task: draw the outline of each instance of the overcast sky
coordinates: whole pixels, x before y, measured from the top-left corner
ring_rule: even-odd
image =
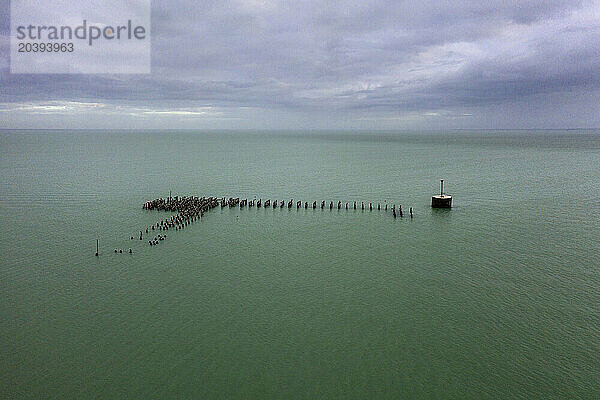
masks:
[[[9,9],[6,1],[0,1],[0,128],[113,128],[340,129],[546,128],[600,127],[600,1],[533,0],[307,1],[226,0],[210,1],[157,0],[152,2],[152,73],[148,75],[21,75],[9,73]]]

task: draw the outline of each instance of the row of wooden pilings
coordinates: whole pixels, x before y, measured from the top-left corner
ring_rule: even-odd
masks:
[[[226,206],[233,207],[239,206],[241,208],[246,206],[251,207],[261,207],[284,208],[286,205],[285,199],[280,201],[276,200],[266,199],[263,204],[262,199],[254,200],[235,198],[226,199],[224,196],[220,201],[221,208]],[[403,217],[402,205],[399,205],[397,209],[395,203],[392,207],[392,214],[395,219],[398,216]],[[309,201],[302,202],[300,200],[295,203],[297,209],[303,208],[308,209],[309,207]],[[292,208],[294,204],[294,200],[292,199],[287,202],[287,209],[288,208]],[[326,206],[326,201],[322,200],[319,207],[323,210]],[[313,201],[311,205],[312,210],[317,208],[317,201]],[[334,207],[334,202],[330,200],[328,206],[331,211]],[[338,210],[342,208],[343,205],[341,201],[338,201],[336,206]],[[357,203],[355,200],[351,206],[355,211],[357,208]],[[372,202],[370,202],[368,207],[371,212],[374,208],[374,206]],[[365,210],[365,203],[361,202],[360,210]],[[409,212],[411,217],[415,216],[411,206]],[[379,202],[376,207],[378,211],[382,209],[381,205]],[[349,202],[346,202],[344,208],[349,210]],[[388,205],[385,203],[385,211],[388,211]]]
[[[282,208],[286,206],[291,209],[294,205],[294,200],[284,201],[265,199],[244,199],[229,197],[218,198],[214,197],[180,197],[176,196],[165,199],[159,198],[143,204],[143,209],[152,210],[177,212],[177,214],[161,220],[144,230],[146,234],[150,234],[153,230],[183,229],[188,225],[202,218],[204,213],[217,206],[230,208],[237,207],[242,208],[247,207]],[[397,209],[395,203],[391,208],[393,218],[403,217],[402,204]],[[309,201],[295,201],[296,209],[309,208]],[[355,200],[350,207],[349,201],[343,205],[346,210],[350,208],[357,210],[358,206]],[[155,245],[165,238],[156,237],[149,240],[149,245]],[[371,211],[375,208],[382,211],[381,203],[377,203],[376,208],[371,201],[367,207]],[[320,205],[321,210],[326,207],[326,200],[321,200]],[[317,209],[317,201],[313,201],[311,205],[312,209]],[[331,211],[334,207],[334,202],[330,201],[328,206]],[[338,201],[336,206],[338,210],[342,208],[342,202]],[[365,211],[366,205],[361,201],[360,209]],[[143,240],[144,233],[141,229],[139,239]],[[414,215],[411,206],[409,212],[411,219]],[[384,204],[383,210],[388,211],[388,205]]]
[[[160,198],[143,204],[143,209],[149,210],[170,211],[176,211],[178,214],[159,223],[161,226],[165,224],[171,227],[175,227],[185,220],[198,215],[203,216],[204,212],[219,205],[223,208],[227,206],[231,208],[239,206],[240,208],[249,207],[261,207],[284,208],[287,203],[287,208],[292,208],[294,204],[294,199],[288,201],[282,200],[260,199],[244,199],[229,197],[215,198],[217,197],[176,197],[165,199]],[[391,208],[394,216],[403,217],[402,204],[397,209],[395,203]],[[295,203],[297,209],[303,207],[308,210],[310,202],[298,200]],[[371,201],[367,207],[371,212],[375,207],[378,211],[382,209],[381,203],[377,203],[376,208]],[[320,208],[324,209],[327,205],[325,200],[320,201]],[[343,203],[339,200],[336,205],[337,209],[342,209]],[[350,206],[355,210],[358,208],[356,200]],[[310,207],[316,209],[317,207],[317,201],[313,201]],[[328,205],[329,209],[334,209],[334,202],[330,201]],[[361,210],[365,210],[366,206],[362,201],[360,206]],[[345,202],[344,208],[349,209],[350,202]],[[388,205],[384,203],[384,210],[388,212]],[[409,212],[412,217],[414,215],[411,206]]]
[[[310,202],[290,199],[289,201],[281,200],[244,199],[229,197],[221,197],[175,196],[166,198],[160,198],[147,202],[142,205],[143,210],[152,210],[172,212],[177,213],[169,217],[164,218],[151,225],[139,230],[139,241],[146,240],[150,246],[155,246],[166,240],[167,236],[164,232],[170,229],[181,230],[193,223],[201,220],[205,213],[216,207],[242,208],[246,207],[281,208],[287,207],[289,209],[294,207],[307,209],[309,208],[316,209],[319,205],[321,209],[328,207],[332,211],[335,206],[338,210],[343,209],[380,210],[388,211],[388,203],[383,206],[378,202],[376,206],[371,202],[366,205],[363,201],[358,206],[356,201],[342,203],[342,201],[335,202],[322,200],[320,204],[316,201]],[[391,208],[393,218],[404,217],[402,206],[393,204]],[[412,206],[409,210],[410,218],[414,216]],[[123,251],[115,249],[115,253],[123,253]],[[135,240],[135,236],[131,236],[129,240]],[[128,253],[133,254],[130,247]]]

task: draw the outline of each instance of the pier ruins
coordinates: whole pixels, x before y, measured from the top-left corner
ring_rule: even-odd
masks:
[[[168,198],[159,198],[143,203],[143,210],[171,212],[170,216],[161,219],[152,225],[139,230],[139,235],[132,235],[129,240],[136,240],[139,236],[139,241],[147,241],[149,246],[156,246],[168,238],[166,233],[169,229],[177,231],[185,229],[189,225],[201,220],[207,212],[217,207],[242,209],[246,208],[283,209],[297,209],[311,210],[322,209],[336,210],[357,211],[360,206],[360,212],[365,212],[367,207],[369,212],[381,212],[388,213],[388,203],[384,201],[384,204],[371,202],[367,204],[362,200],[358,206],[357,201],[347,202],[330,200],[312,201],[293,199],[268,199],[256,198],[252,199],[236,197],[209,197],[187,196],[172,196],[170,192]],[[451,208],[452,197],[445,194],[443,190],[443,180],[441,180],[441,195],[432,197],[432,208]],[[402,205],[391,204],[390,210],[392,219],[405,218]],[[410,220],[414,218],[413,208],[409,207],[409,214]],[[124,254],[122,249],[114,249],[115,253]],[[97,239],[95,256],[99,255]],[[130,247],[126,253],[133,254]]]
[[[365,202],[361,202],[359,207],[356,202],[328,201],[324,200],[318,201],[306,201],[290,199],[253,199],[233,197],[170,196],[166,198],[159,198],[146,202],[141,206],[145,210],[150,210],[168,212],[172,213],[169,217],[162,218],[155,223],[140,230],[138,235],[130,236],[130,240],[147,241],[149,246],[156,246],[167,239],[166,231],[171,230],[179,231],[196,222],[200,221],[206,213],[215,208],[235,208],[242,209],[251,207],[270,209],[310,209],[314,210],[318,209],[356,210],[360,207],[362,213],[368,207],[368,211],[388,212],[388,204],[370,202],[366,206]],[[391,217],[395,219],[404,217],[402,206],[393,204],[391,208]],[[411,206],[410,207],[410,218],[415,217]],[[130,247],[128,253],[133,254]],[[124,253],[120,249],[118,253]]]

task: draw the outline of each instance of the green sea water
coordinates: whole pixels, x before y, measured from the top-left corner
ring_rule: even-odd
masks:
[[[1,131],[0,136],[0,351],[0,397],[6,399],[294,399],[402,399],[600,399],[600,133],[587,131],[501,131],[353,133],[341,132],[255,132]],[[215,209],[182,231],[168,230],[167,239],[155,247],[129,237],[169,214],[142,210],[142,202],[170,194],[227,197],[370,202],[414,208],[415,218],[393,219],[390,212],[335,209]],[[440,178],[454,199],[452,211],[430,209],[431,196],[439,191]],[[133,254],[114,254],[114,248],[131,249]],[[100,256],[95,258],[96,238],[100,238]]]

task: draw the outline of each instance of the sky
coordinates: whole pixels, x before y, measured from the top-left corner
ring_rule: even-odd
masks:
[[[0,128],[107,129],[355,129],[359,130],[446,129],[551,129],[600,127],[600,1],[556,0],[534,1],[529,0],[313,1],[222,0],[212,1],[152,0],[151,39],[151,74],[10,74],[9,61],[10,8],[7,1],[0,1]]]

